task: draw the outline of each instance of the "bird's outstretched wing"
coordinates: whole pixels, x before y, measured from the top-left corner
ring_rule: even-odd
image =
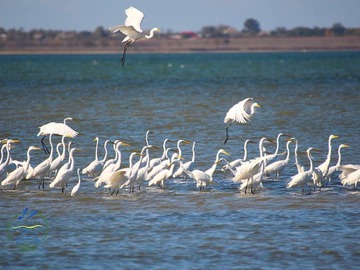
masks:
[[[141,23],[144,17],[144,14],[139,10],[133,7],[129,7],[129,8],[125,10],[127,17],[125,21],[125,26],[130,26],[134,27],[135,30],[141,33],[142,32],[143,32],[141,28]]]
[[[224,123],[228,123],[234,121],[242,124],[246,123],[250,120],[251,116],[250,111],[251,106],[254,102],[252,98],[248,98],[243,100],[236,104],[232,107],[230,109],[227,113],[224,120]]]

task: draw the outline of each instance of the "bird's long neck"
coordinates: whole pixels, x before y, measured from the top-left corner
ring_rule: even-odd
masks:
[[[313,171],[314,170],[312,157],[310,151],[308,151],[308,158],[310,162],[310,166],[309,171],[311,174]]]
[[[244,152],[243,161],[246,161],[247,159],[248,151],[247,150],[247,146],[249,141],[247,139],[244,144]]]
[[[69,155],[70,163],[70,168],[68,169],[73,170],[74,166],[74,162],[73,153],[75,150],[75,148],[73,148],[70,153]]]
[[[52,138],[52,134],[50,134],[49,139],[49,143],[51,148],[49,156],[50,163],[52,161],[53,155],[53,147]]]
[[[27,159],[24,167],[24,171],[27,171],[30,163],[30,155],[31,149],[28,149],[27,154]]]
[[[102,161],[103,162],[105,162],[107,158],[108,153],[107,146],[107,145],[109,141],[107,141],[109,140],[105,141],[104,145],[104,149],[105,153],[103,158]]]
[[[192,152],[192,162],[195,162],[195,142],[193,143]]]
[[[98,160],[98,150],[99,140],[100,139],[96,138],[96,142],[95,153],[95,160]]]
[[[10,151],[10,145],[8,142],[6,145],[7,155],[7,157],[5,161],[5,164],[8,164],[10,160],[10,154],[11,156]]]
[[[331,157],[332,148],[331,143],[331,138],[329,138],[328,145],[328,150],[327,161],[330,161]]]
[[[151,29],[149,35],[145,35],[145,38],[150,39],[154,36],[154,31],[155,33],[156,28],[152,28],[154,29]]]
[[[61,156],[62,160],[64,160],[66,153],[65,138],[65,136],[63,136],[62,139],[62,145],[63,149],[61,150],[63,150]]]
[[[117,148],[117,152],[116,150],[117,154],[117,159],[116,164],[118,168],[121,166],[121,157],[120,144]]]
[[[289,149],[290,142],[288,142],[286,146],[287,152],[286,160],[289,160],[290,158],[290,147]]]
[[[6,146],[6,144],[4,144],[1,149],[1,154],[0,163],[1,165],[3,160],[4,154],[4,150]]]
[[[336,167],[339,167],[340,166],[342,157],[341,156],[341,148],[343,147],[339,146],[338,151],[338,160],[336,164]]]
[[[276,149],[274,154],[277,155],[279,151],[280,143],[280,136],[278,136],[277,139],[277,144]]]

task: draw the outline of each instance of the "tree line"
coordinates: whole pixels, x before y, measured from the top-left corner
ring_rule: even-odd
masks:
[[[78,47],[109,47],[118,46],[119,38],[119,34],[113,34],[101,26],[92,31],[69,31],[53,30],[35,29],[28,31],[21,29],[5,29],[0,26],[0,49],[16,47],[37,47],[45,46]],[[254,36],[308,37],[311,36],[360,36],[360,28],[346,28],[340,23],[334,23],[331,27],[325,28],[315,27],[311,28],[307,27],[297,27],[292,29],[288,29],[281,27],[269,32],[262,32],[260,24],[256,19],[250,18],[244,22],[243,30],[238,30],[230,26],[225,25],[211,26],[204,26],[199,32],[189,32],[175,33],[171,31],[162,32],[158,37],[167,39],[172,38],[184,39],[189,38],[236,38]]]

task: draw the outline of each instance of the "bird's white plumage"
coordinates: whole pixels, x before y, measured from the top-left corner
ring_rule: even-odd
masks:
[[[75,137],[78,135],[78,132],[77,132],[70,127],[68,126],[66,122],[69,120],[74,120],[73,118],[69,117],[67,118],[65,118],[63,123],[51,122],[42,126],[39,127],[40,130],[37,136],[44,135],[48,135],[53,134],[68,137],[74,138]]]
[[[127,9],[125,11],[127,17],[125,21],[125,26],[130,26],[134,27],[135,30],[139,32],[143,32],[141,28],[141,24],[144,17],[144,13],[139,10],[131,6]]]
[[[256,111],[255,110],[256,107],[260,107],[261,106],[252,99],[254,98],[247,98],[239,102],[230,108],[226,115],[224,119],[224,123],[227,124],[234,122],[241,123],[239,124],[244,124],[249,122],[252,116]]]

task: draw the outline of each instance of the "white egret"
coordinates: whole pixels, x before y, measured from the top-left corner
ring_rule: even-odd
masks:
[[[224,161],[228,162],[223,166],[221,170],[225,172],[225,171],[229,170],[232,171],[236,170],[236,167],[240,166],[243,162],[247,161],[248,155],[248,151],[247,147],[249,143],[256,143],[248,139],[244,142],[244,155],[242,159],[236,159],[230,162],[229,162],[226,160]]]
[[[26,179],[37,178],[35,179],[40,179],[40,180],[38,188],[39,190],[42,183],[43,190],[44,188],[45,175],[49,173],[51,166],[51,165],[53,158],[53,150],[52,135],[54,134],[50,134],[49,138],[50,148],[51,146],[49,157],[35,167],[31,173],[26,176]]]
[[[341,165],[339,168],[339,169],[341,172],[339,176],[340,181],[341,180],[345,179],[348,175],[355,171],[360,169],[360,165],[351,164],[347,164],[345,165]]]
[[[163,153],[161,157],[157,158],[152,158],[150,161],[149,167],[149,171],[153,168],[158,165],[164,160],[168,157],[166,156],[167,148],[166,146],[167,142],[172,142],[172,141],[166,138],[163,142]]]
[[[120,189],[125,186],[129,178],[129,173],[133,165],[133,157],[139,154],[136,152],[132,152],[129,157],[129,167],[118,170],[112,173],[108,182],[104,187],[107,188],[113,188],[111,195],[112,196],[116,190],[116,195],[118,195]]]
[[[350,173],[345,177],[341,179],[341,184],[346,185],[355,185],[353,186],[357,187],[357,184],[360,180],[360,168]]]
[[[233,182],[237,183],[241,183],[246,180],[247,184],[246,185],[251,187],[253,182],[253,177],[260,172],[262,164],[267,161],[266,156],[264,158],[263,149],[263,144],[266,142],[273,142],[268,139],[264,137],[260,139],[259,143],[259,147],[260,157],[248,161],[241,164],[241,166],[237,167],[235,176],[233,178]],[[252,189],[251,188],[251,192],[254,193]],[[246,190],[245,188],[245,192],[246,194]]]
[[[338,148],[338,160],[336,164],[337,165],[332,166],[329,168],[328,173],[325,180],[331,181],[331,178],[336,171],[338,171],[338,170],[341,165],[341,158],[342,160],[341,151],[342,148],[346,148],[350,147],[349,145],[345,144],[340,144]]]
[[[272,154],[267,154],[266,156],[267,164],[269,165],[271,161],[275,159],[279,156],[283,154],[279,154],[280,146],[280,138],[283,136],[290,138],[291,136],[282,132],[281,132],[277,135],[276,144],[276,148],[274,153]]]
[[[18,140],[6,139],[2,141],[5,142],[6,142],[5,145],[7,153],[7,156],[5,162],[1,163],[0,166],[0,179],[4,178],[7,174],[15,170],[16,168],[15,162],[14,164],[12,161],[11,156],[11,145],[12,143],[16,143],[20,142]]]
[[[294,141],[295,139],[295,145],[294,154],[295,160],[295,164],[297,168],[298,173],[304,172],[305,170],[304,166],[302,166],[298,160],[298,141],[295,137]]]
[[[78,148],[73,148],[70,150],[69,157],[69,161],[60,168],[54,180],[50,183],[49,187],[52,188],[57,187],[61,187],[62,189],[62,193],[64,193],[64,190],[66,186],[73,174],[74,166],[74,160],[73,155],[74,151]]]
[[[174,178],[180,177],[184,175],[184,174],[186,175],[184,171],[184,168],[190,171],[192,171],[194,169],[195,165],[195,155],[196,157],[195,148],[196,142],[193,142],[192,149],[192,158],[191,160],[184,163],[183,162],[183,166],[180,166],[177,170],[173,175]]]
[[[146,151],[146,155],[142,158],[148,157],[147,160],[146,164],[142,167],[138,169],[136,181],[137,184],[140,191],[140,189],[147,176],[149,170],[150,162],[149,153],[149,149],[154,149],[155,147],[151,145],[147,146],[145,146],[141,152],[141,155],[145,154],[143,152],[145,149]]]
[[[31,145],[28,149],[27,154],[27,159],[24,165],[22,166],[20,166],[10,173],[1,183],[2,187],[3,186],[14,184],[14,191],[20,182],[20,181],[25,178],[30,162],[30,151],[37,150],[41,150],[40,148],[32,146]]]
[[[77,132],[67,125],[67,122],[71,120],[76,122],[75,118],[69,117],[64,119],[63,123],[51,122],[46,124],[39,127],[40,130],[37,136],[43,135],[44,136],[52,134],[69,137],[72,138],[76,137],[79,133]]]
[[[86,174],[90,176],[96,176],[100,174],[103,168],[107,158],[108,153],[107,149],[107,145],[110,141],[111,144],[110,140],[106,140],[104,144],[104,148],[105,152],[104,156],[100,161],[98,158],[97,151],[96,149],[95,159],[91,162],[86,167],[82,169],[82,174]]]
[[[313,183],[313,177],[314,167],[312,158],[311,153],[311,151],[315,151],[315,149],[311,147],[307,149],[307,155],[310,162],[310,167],[307,171],[299,173],[293,176],[292,175],[290,182],[285,186],[288,188],[298,187],[302,187],[302,193],[304,193],[304,189],[305,185],[310,184],[308,183]]]
[[[184,171],[188,176],[196,181],[196,186],[201,190],[205,190],[205,189],[208,185],[212,185],[215,181],[213,179],[213,175],[215,171],[217,166],[220,162],[219,158],[220,154],[231,155],[223,149],[219,149],[216,155],[215,161],[211,167],[208,170],[204,171],[197,169],[191,171],[184,167],[182,161],[180,160],[179,162]]]
[[[120,146],[130,146],[126,143],[121,141],[117,141],[116,144],[117,159],[112,163],[110,164],[102,171],[95,184],[95,187],[98,188],[103,183],[108,184],[108,182],[112,174],[120,168],[121,164],[121,160],[122,156],[121,155]]]
[[[260,105],[253,100],[253,98],[247,98],[239,102],[229,109],[224,119],[224,123],[226,124],[226,138],[224,142],[224,144],[226,143],[229,138],[228,132],[228,128],[235,122],[239,123],[240,124],[245,124],[249,122],[256,111],[256,107],[261,107]]]
[[[173,149],[169,148],[167,148],[165,152],[166,159],[161,162],[161,163],[156,166],[153,167],[148,173],[145,179],[145,181],[149,181],[150,180],[156,175],[163,170],[171,163],[171,159],[168,155],[168,152]],[[179,154],[175,154],[173,155],[177,155]]]
[[[179,155],[175,154],[176,155],[173,155],[170,163],[167,167],[167,168],[161,171],[157,174],[149,181],[148,186],[158,185],[159,186],[162,188],[164,187],[164,182],[169,178],[170,178],[173,173],[174,169],[174,163],[180,159],[181,158]]]
[[[155,32],[160,32],[160,29],[156,27],[151,29],[148,35],[141,29],[141,23],[144,17],[144,13],[134,7],[130,7],[125,10],[127,17],[124,25],[120,25],[111,27],[109,27],[109,31],[115,33],[119,31],[126,35],[122,42],[127,42],[124,48],[122,57],[121,62],[124,67],[125,61],[126,51],[131,44],[138,40],[143,38],[150,39],[153,37]]]
[[[339,136],[335,135],[330,135],[328,141],[328,152],[326,160],[321,164],[322,165],[317,166],[322,172],[323,179],[325,179],[328,173],[328,172],[330,165],[332,150],[332,148],[331,143],[332,139],[339,138]]]
[[[128,180],[121,188],[124,186],[129,186],[130,193],[133,193],[135,188],[136,183],[138,183],[140,190],[140,187],[146,176],[149,159],[148,159],[146,164],[145,167],[136,166],[137,164],[128,169]],[[139,155],[140,155],[140,158],[138,164],[142,164],[142,160],[145,155],[143,154],[146,150],[148,155],[148,149],[153,148],[153,147],[154,146],[150,145],[148,146],[144,146],[141,151]]]
[[[57,145],[62,145],[62,153],[56,158],[51,162],[51,164],[49,172],[55,172],[55,175],[57,171],[61,166],[63,161],[64,161],[66,154],[65,136],[62,136],[62,142],[59,144]]]
[[[289,146],[290,144],[293,140],[291,139],[287,141],[286,147],[287,151],[287,155],[285,159],[276,161],[270,164],[265,167],[265,173],[268,174],[275,174],[275,178],[278,179],[279,179],[281,173],[285,168],[288,164],[290,160],[290,150]]]
[[[40,131],[37,135],[38,136],[42,135],[43,137],[41,141],[45,153],[49,153],[48,149],[43,141],[46,136],[51,134],[73,138],[77,136],[78,132],[74,130],[69,126],[67,124],[68,121],[74,121],[74,122],[78,121],[71,117],[68,117],[63,120],[63,123],[51,122],[46,124],[39,127]]]
[[[71,192],[71,196],[73,197],[79,192],[81,185],[81,181],[80,168],[78,168],[77,171],[78,179],[78,183],[72,188]]]

